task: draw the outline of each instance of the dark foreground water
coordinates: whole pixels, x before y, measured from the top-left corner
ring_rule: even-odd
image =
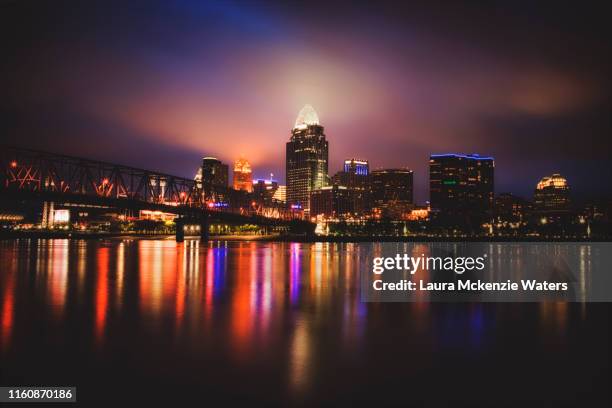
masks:
[[[119,406],[123,403],[168,404],[175,406],[217,406],[221,404],[334,406],[371,404],[462,406],[610,406],[611,304],[547,303],[511,304],[361,303],[358,270],[355,265],[359,245],[371,244],[215,242],[203,245],[196,240],[178,244],[171,240],[115,240],[96,241],[64,240],[24,240],[0,241],[0,385],[75,385],[80,406]]]

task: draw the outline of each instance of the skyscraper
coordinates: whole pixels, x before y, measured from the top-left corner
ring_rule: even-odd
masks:
[[[322,187],[321,189],[313,190],[311,194],[311,202],[310,215],[313,216],[322,215],[326,217],[331,217],[335,218],[350,215],[354,212],[354,201],[352,197],[353,191],[344,186],[333,185],[335,186]]]
[[[325,136],[323,127],[319,123],[318,115],[310,105],[305,105],[299,113],[291,133],[290,141],[286,145],[286,167],[287,189],[287,205],[303,209],[306,216],[309,216],[310,202],[310,193],[328,185],[328,143]]]
[[[206,199],[217,199],[218,196],[225,194],[228,186],[228,165],[213,157],[205,157],[202,159],[201,182]]]
[[[286,203],[286,185],[278,185],[278,187],[275,192],[273,196],[273,200],[280,201],[278,202]]]
[[[353,159],[344,160],[344,170],[335,174],[332,179],[332,184],[346,187],[351,191],[352,207],[352,211],[358,214],[362,214],[370,209],[370,179],[369,164],[367,160]]]
[[[551,176],[543,177],[537,185],[534,194],[534,207],[536,211],[544,213],[551,212],[564,212],[569,211],[570,207],[569,186],[566,179],[559,174],[556,173]]]
[[[249,192],[253,192],[252,172],[251,167],[248,161],[244,158],[240,158],[235,161],[233,172],[233,188],[236,190],[241,190]]]
[[[432,210],[444,218],[445,224],[467,225],[476,228],[479,223],[492,210],[494,189],[494,159],[490,157],[483,157],[475,154],[471,155],[455,154],[443,154],[430,156],[430,201]]]
[[[378,209],[386,216],[393,218],[400,218],[412,208],[413,204],[413,171],[408,169],[403,169],[385,169],[375,170],[371,172],[371,196],[372,206]]]
[[[202,163],[202,182],[205,186],[210,185],[210,186],[226,188],[228,187],[228,165],[223,163],[219,160],[213,157],[204,157]]]
[[[275,199],[276,193],[279,187],[278,182],[271,179],[268,180],[264,179],[259,179],[253,182],[253,192],[256,199],[261,203],[265,205],[270,205]]]
[[[343,185],[349,187],[354,187],[358,186],[363,187],[368,182],[369,170],[369,165],[367,160],[359,160],[354,158],[345,160],[343,170],[335,174],[332,180],[334,184]]]

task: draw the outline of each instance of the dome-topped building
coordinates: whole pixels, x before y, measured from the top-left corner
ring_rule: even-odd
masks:
[[[324,131],[324,127],[320,124],[318,115],[311,105],[305,105],[299,112],[289,141],[286,146],[287,203],[290,208],[303,211],[307,217],[310,209],[310,195],[312,191],[319,189],[328,185],[329,180],[328,173],[328,144]]]
[[[294,125],[294,129],[304,129],[311,125],[319,125],[319,118],[315,110],[310,104],[306,104],[300,111],[298,115]]]
[[[570,204],[569,186],[566,179],[556,172],[550,176],[543,177],[536,186],[534,194],[534,203],[535,209],[541,212],[564,212],[569,210]]]
[[[569,188],[567,184],[567,180],[559,174],[556,173],[551,176],[547,176],[542,178],[535,188],[538,190],[542,190],[548,187],[559,189],[564,189]]]

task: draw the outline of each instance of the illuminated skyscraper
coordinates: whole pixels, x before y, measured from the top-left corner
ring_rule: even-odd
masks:
[[[344,170],[335,174],[332,179],[334,185],[347,187],[351,192],[350,196],[353,201],[352,206],[352,212],[359,214],[366,212],[370,207],[369,196],[370,198],[370,179],[369,164],[367,160],[353,159],[344,160]]]
[[[249,192],[253,192],[252,173],[251,167],[248,161],[244,158],[240,158],[235,161],[234,167],[233,178],[233,188],[236,190],[241,190]]]
[[[351,188],[356,187],[365,187],[368,181],[369,171],[369,165],[367,160],[349,159],[344,161],[344,166],[343,170],[335,174],[332,180],[334,184],[347,186]]]
[[[228,186],[228,165],[213,157],[204,157],[202,161],[202,168],[199,176],[206,199],[213,199],[217,200],[219,196],[225,194]],[[196,174],[196,179],[199,177]]]
[[[253,192],[256,199],[261,203],[265,205],[269,205],[275,200],[275,196],[279,186],[277,182],[271,178],[268,180],[264,179],[260,179],[253,182]]]
[[[353,191],[344,186],[333,185],[321,188],[322,189],[313,190],[311,194],[311,204],[310,215],[313,216],[321,215],[334,218],[351,215],[354,211],[354,201],[352,197]]]
[[[564,212],[569,210],[570,208],[569,186],[566,179],[559,174],[552,174],[554,175],[542,178],[537,185],[534,194],[534,207],[537,212]]]
[[[275,192],[273,196],[273,200],[280,201],[278,202],[286,203],[287,198],[286,197],[286,185],[278,185],[278,187]]]
[[[319,123],[318,115],[310,105],[306,105],[299,113],[291,134],[290,140],[286,145],[287,204],[296,208],[303,208],[305,215],[309,215],[310,203],[310,195],[311,191],[320,189],[328,185],[328,143],[325,136],[323,127]]]
[[[413,171],[408,169],[403,169],[385,169],[375,170],[371,172],[371,198],[373,207],[379,209],[384,216],[388,216],[392,218],[402,218],[413,206]]]
[[[430,201],[432,210],[441,216],[445,224],[451,224],[461,226],[467,226],[473,230],[478,229],[481,222],[492,209],[494,189],[494,159],[490,157],[483,157],[475,154],[471,155],[455,154],[430,155]]]
[[[201,179],[204,187],[208,186],[226,188],[228,187],[228,165],[213,157],[204,157],[202,163]]]
[[[369,173],[369,165],[367,160],[361,160],[352,158],[354,159],[349,159],[345,160],[344,165],[344,172],[354,174],[360,176],[367,176]]]

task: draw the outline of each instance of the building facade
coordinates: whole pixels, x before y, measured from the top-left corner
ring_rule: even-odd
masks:
[[[204,157],[202,161],[202,168],[201,177],[203,186],[209,186],[225,188],[228,188],[228,176],[229,170],[228,165],[213,157]]]
[[[285,203],[287,202],[287,196],[286,192],[287,190],[286,185],[278,185],[278,187],[275,192],[273,196],[273,199],[280,202]]]
[[[341,218],[351,216],[354,212],[352,191],[344,186],[332,185],[334,186],[326,186],[311,192],[311,200],[310,216],[315,217],[320,215],[329,218]]]
[[[559,174],[556,173],[552,175],[544,177],[539,181],[534,192],[534,209],[538,212],[544,213],[565,212],[570,211],[570,189],[566,179]]]
[[[501,193],[495,197],[494,210],[496,221],[505,222],[523,222],[530,216],[531,204],[524,199],[516,196],[511,193]]]
[[[287,204],[292,208],[298,208],[304,211],[305,216],[309,216],[310,208],[310,193],[314,190],[321,189],[329,184],[328,167],[328,145],[323,127],[319,123],[319,119],[315,111],[310,105],[306,105],[300,112],[291,133],[290,141],[286,145]]]
[[[383,169],[375,170],[370,173],[371,191],[371,205],[374,212],[384,217],[399,219],[403,217],[414,206],[413,193],[413,170],[398,168],[396,169]]]
[[[360,215],[370,210],[370,177],[369,164],[367,160],[356,159],[352,158],[344,161],[343,171],[337,172],[332,178],[332,184],[346,187],[352,191],[353,207],[354,212]]]
[[[250,192],[254,191],[253,190],[252,170],[249,162],[244,158],[240,158],[235,161],[234,165],[233,174],[233,188],[236,190],[240,190]]]
[[[430,202],[432,210],[436,211],[444,215],[453,216],[460,218],[464,215],[484,214],[492,210],[494,195],[494,159],[490,157],[484,157],[477,155],[449,154],[431,155],[429,164],[430,182]]]
[[[213,157],[204,157],[202,160],[202,166],[199,175],[201,182],[201,187],[203,190],[205,199],[218,201],[224,199],[223,197],[227,194],[228,184],[228,165]]]
[[[258,179],[252,183],[253,187],[253,192],[255,199],[264,205],[271,205],[274,201],[278,201],[274,198],[279,187],[278,182],[272,180]]]

